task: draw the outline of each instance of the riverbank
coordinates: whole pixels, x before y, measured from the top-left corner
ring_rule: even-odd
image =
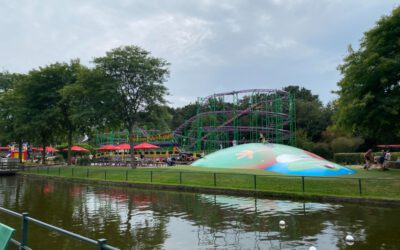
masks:
[[[385,172],[375,170],[365,171],[356,167],[352,167],[358,172],[354,175],[338,177],[309,177],[281,175],[265,171],[256,170],[252,171],[245,170],[208,169],[183,166],[170,168],[150,168],[132,169],[112,167],[89,167],[33,168],[19,174],[47,178],[52,178],[83,183],[94,183],[102,185],[112,185],[151,189],[170,190],[246,196],[269,197],[275,197],[321,201],[333,201],[378,204],[400,204],[400,171],[396,170]]]

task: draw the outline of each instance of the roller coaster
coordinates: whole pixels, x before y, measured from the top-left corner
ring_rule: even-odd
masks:
[[[168,146],[177,145],[181,148],[187,151],[212,151],[238,144],[256,142],[261,140],[276,143],[292,145],[296,145],[296,116],[295,97],[286,91],[270,89],[249,89],[247,90],[235,91],[215,94],[202,98],[198,98],[196,102],[196,114],[187,120],[172,132],[162,134],[158,131],[154,130],[144,130],[138,129],[135,134],[137,135],[130,138],[136,142],[149,141],[162,146]],[[128,137],[127,132],[119,132],[99,135],[96,136],[96,144],[113,143],[117,143],[127,141]]]

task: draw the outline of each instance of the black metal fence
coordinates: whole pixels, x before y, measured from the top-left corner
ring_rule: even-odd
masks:
[[[260,175],[236,173],[189,171],[157,170],[112,169],[76,167],[36,167],[36,168],[25,169],[31,173],[77,178],[84,178],[100,180],[119,181],[142,183],[181,185],[203,187],[212,187],[249,190],[289,193],[297,193],[339,196],[352,196],[378,198],[400,199],[400,179],[392,178],[365,178],[343,177],[321,177],[299,176],[267,175]]]

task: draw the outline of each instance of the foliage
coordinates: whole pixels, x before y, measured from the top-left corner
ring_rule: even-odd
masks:
[[[166,103],[164,97],[167,93],[167,88],[163,85],[169,74],[168,68],[169,64],[163,59],[152,57],[149,52],[135,46],[127,46],[114,49],[106,53],[106,56],[95,58],[94,62],[97,68],[103,70],[106,75],[114,80],[113,82],[115,86],[118,108],[114,110],[118,117],[122,122],[125,128],[127,128],[130,135],[132,135],[134,127],[139,125],[144,116],[150,117],[150,114],[154,115],[160,111],[164,113],[162,108],[156,109],[155,107]],[[131,154],[133,159],[133,145],[131,142]]]
[[[335,119],[340,126],[375,143],[388,143],[397,142],[400,138],[400,125],[398,118],[400,111],[400,76],[399,72],[400,68],[400,45],[399,41],[400,33],[400,7],[393,10],[392,14],[381,18],[373,28],[365,33],[359,48],[356,52],[350,47],[347,55],[344,59],[343,64],[339,68],[343,76],[338,85],[341,89],[336,93],[339,95],[338,106],[339,111]]]
[[[334,112],[333,105],[329,104],[325,107],[319,99],[317,95],[313,95],[311,91],[303,87],[295,86],[290,85],[282,89],[289,92],[296,97],[296,125],[299,130],[304,130],[309,138],[314,142],[320,141],[322,132],[331,124],[331,117]]]
[[[364,162],[363,153],[335,153],[333,158],[334,162],[341,164],[363,164]]]
[[[340,137],[333,139],[330,144],[331,148],[334,153],[347,152],[356,152],[360,145],[361,145],[365,142],[364,141],[362,138],[354,137],[351,138],[347,137]]]
[[[150,53],[136,46],[126,46],[114,49],[106,53],[107,56],[95,58],[94,62],[97,68],[103,70],[107,76],[111,77],[114,81],[117,94],[116,98],[118,98],[120,109],[115,111],[126,127],[131,133],[134,126],[139,120],[139,113],[143,111],[147,111],[155,105],[165,103],[164,97],[167,93],[167,89],[163,84],[169,74],[168,63],[162,59],[150,56]]]

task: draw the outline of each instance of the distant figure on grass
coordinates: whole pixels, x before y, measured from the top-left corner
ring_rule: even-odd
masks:
[[[383,148],[381,151],[381,155],[379,156],[378,161],[380,168],[384,171],[388,170],[388,168],[386,168],[387,164],[386,162],[385,164],[386,158],[387,160],[386,156],[386,152]]]
[[[364,157],[365,163],[364,168],[365,170],[369,170],[369,169],[374,161],[372,150],[373,149],[369,149],[368,151],[364,153]]]
[[[387,150],[385,154],[385,159],[383,165],[383,170],[389,170],[388,166],[391,159],[391,155],[389,150]]]

